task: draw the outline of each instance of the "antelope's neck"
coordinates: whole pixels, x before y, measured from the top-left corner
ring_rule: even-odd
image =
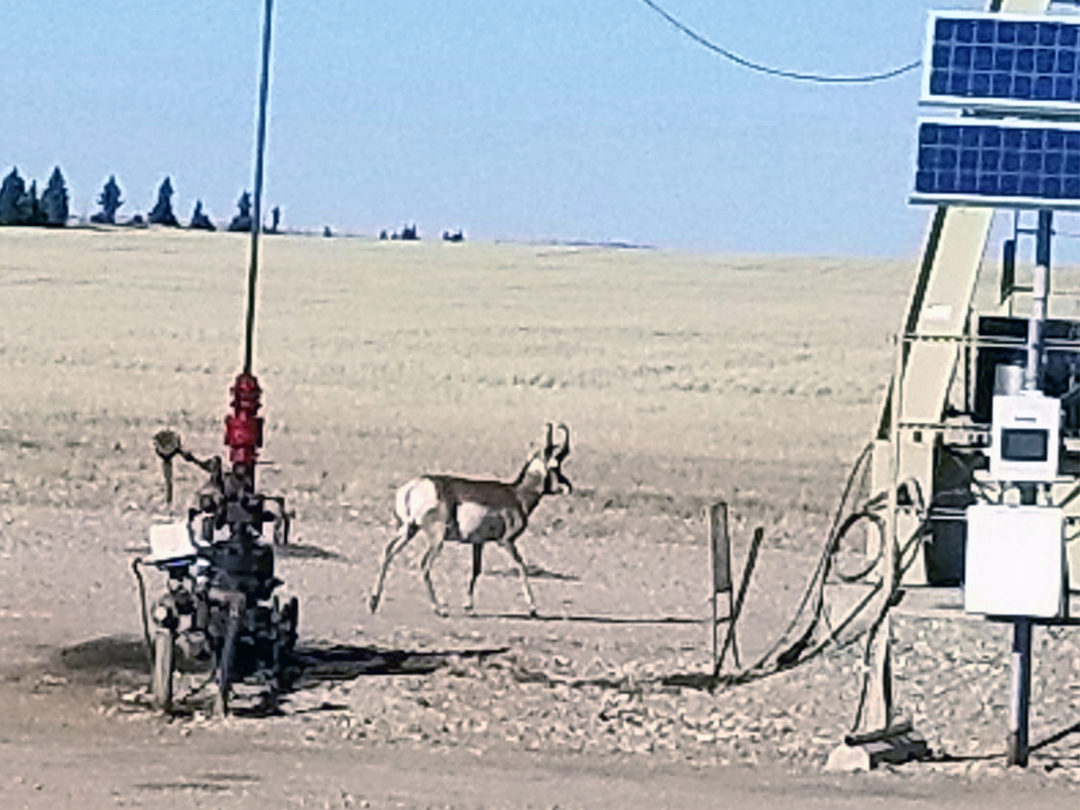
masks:
[[[527,516],[531,514],[535,509],[543,495],[543,479],[535,480],[526,478],[526,480],[519,484],[515,489],[516,496],[524,511]]]

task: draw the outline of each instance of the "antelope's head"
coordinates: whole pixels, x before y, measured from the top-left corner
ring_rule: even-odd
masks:
[[[543,494],[548,495],[553,494],[572,493],[573,487],[562,471],[561,464],[570,453],[570,434],[569,429],[564,423],[547,423],[545,447],[540,456],[544,467],[544,485]],[[562,435],[561,443],[557,447],[554,441],[554,433],[556,426]]]

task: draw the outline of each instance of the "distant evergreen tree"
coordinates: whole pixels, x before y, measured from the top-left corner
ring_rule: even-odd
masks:
[[[244,191],[239,199],[237,204],[239,211],[230,223],[228,230],[236,232],[250,232],[252,228],[251,205],[251,200],[249,192]]]
[[[157,201],[154,207],[147,216],[148,223],[178,227],[180,226],[172,210],[171,203],[171,198],[174,193],[170,179],[167,175],[159,188]]]
[[[17,224],[22,225],[36,226],[44,224],[44,219],[42,215],[38,199],[36,185],[36,181],[32,181],[29,189],[24,192],[17,204],[18,216],[18,220]]]
[[[215,231],[216,229],[213,223],[203,211],[201,200],[197,200],[195,208],[189,226],[192,229],[197,229],[211,231]]]
[[[117,211],[123,204],[120,187],[116,183],[115,176],[111,175],[97,201],[103,210],[91,217],[91,222],[102,224],[115,224],[115,216]]]
[[[69,213],[68,196],[64,179],[59,167],[57,166],[50,177],[47,187],[41,198],[41,211],[45,226],[52,227],[62,227],[66,225]]]
[[[0,185],[0,225],[19,225],[21,217],[21,202],[26,192],[24,181],[18,173],[17,168],[13,168]]]

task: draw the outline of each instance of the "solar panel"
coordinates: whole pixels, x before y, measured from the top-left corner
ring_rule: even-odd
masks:
[[[1080,124],[1010,121],[980,121],[969,118],[920,119],[918,126],[918,148],[915,187],[910,201],[921,203],[956,203],[972,205],[1020,208],[1080,208]]]
[[[1035,110],[1080,113],[1080,19],[1075,17],[982,13],[931,12],[924,61],[921,103],[1003,110]]]

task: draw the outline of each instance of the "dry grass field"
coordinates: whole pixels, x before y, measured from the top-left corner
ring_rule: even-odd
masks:
[[[870,437],[893,361],[893,343],[913,273],[910,262],[784,257],[709,257],[587,246],[417,243],[283,236],[263,240],[255,357],[267,424],[260,488],[285,494],[297,511],[295,543],[319,555],[282,555],[279,574],[301,601],[301,639],[307,650],[350,649],[352,670],[315,677],[286,702],[285,717],[207,722],[200,711],[168,723],[148,713],[131,559],[143,549],[147,527],[166,507],[151,436],[162,427],[176,428],[197,455],[220,453],[229,384],[240,369],[248,239],[170,230],[0,231],[0,695],[0,791],[19,807],[146,805],[160,807],[334,806],[680,806],[733,795],[752,808],[806,788],[823,807],[844,804],[850,791],[897,791],[917,805],[970,790],[940,784],[801,782],[736,765],[814,771],[845,729],[857,690],[855,652],[847,651],[764,692],[626,689],[627,682],[708,669],[706,552],[701,507],[719,497],[731,502],[737,566],[753,527],[765,525],[768,539],[741,638],[745,659],[764,649],[792,611],[851,462]],[[511,478],[550,420],[569,424],[573,450],[565,466],[576,492],[542,502],[519,548],[533,567],[540,621],[528,621],[516,580],[497,550],[487,552],[475,617],[435,618],[409,554],[392,569],[383,608],[372,618],[365,602],[392,524],[393,488],[421,471]],[[971,740],[1004,738],[1003,704],[987,704],[986,717],[936,718],[936,702],[919,691],[908,701],[940,746],[969,753]],[[469,555],[451,547],[437,569],[436,586],[455,608],[464,592]],[[1006,802],[1044,779],[987,784],[972,799]],[[925,653],[938,630],[919,626],[902,649]],[[1034,734],[1059,731],[1063,715],[1036,715]],[[176,484],[181,499],[202,482],[181,466]],[[525,796],[509,787],[520,772],[541,787]],[[1008,643],[993,636],[991,661],[1004,663]],[[662,801],[634,787],[642,780],[667,792]],[[1036,682],[1036,702],[1059,670]]]
[[[791,258],[704,258],[651,251],[549,246],[400,243],[284,237],[264,240],[255,365],[266,392],[267,458],[279,463],[283,488],[319,484],[319,505],[376,508],[396,481],[426,467],[508,475],[545,420],[562,419],[574,429],[574,467],[583,488],[622,497],[662,493],[682,498],[755,493],[763,501],[818,512],[831,508],[842,473],[869,435],[892,362],[891,342],[911,279],[908,264]],[[112,497],[96,498],[78,462],[104,443],[123,442],[133,461],[146,453],[145,437],[159,424],[176,425],[209,452],[216,447],[229,384],[240,366],[248,241],[235,235],[152,231],[4,232],[0,268],[5,307],[0,402],[7,453],[28,440],[40,444],[41,475],[61,474],[77,502],[106,506]],[[17,475],[4,494],[8,502],[43,502],[40,488],[23,489]]]

